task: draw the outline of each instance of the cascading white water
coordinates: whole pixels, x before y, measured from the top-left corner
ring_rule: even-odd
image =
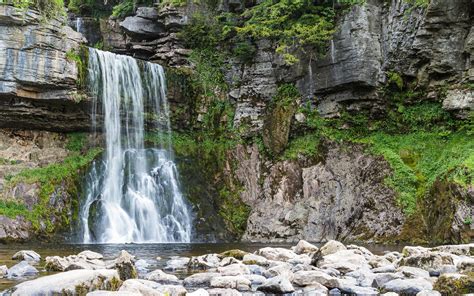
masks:
[[[81,218],[83,238],[84,243],[97,242],[101,243],[154,242],[189,242],[191,237],[191,218],[189,208],[180,191],[177,170],[173,160],[170,139],[164,137],[164,146],[153,148],[144,148],[144,113],[152,114],[166,134],[170,135],[169,110],[165,92],[165,78],[163,68],[157,64],[147,63],[139,63],[133,58],[93,49],[89,49],[89,86],[94,99],[93,115],[94,127],[99,113],[103,115],[103,133],[105,137],[106,146],[103,158],[93,164],[86,181],[86,199],[81,208]]]

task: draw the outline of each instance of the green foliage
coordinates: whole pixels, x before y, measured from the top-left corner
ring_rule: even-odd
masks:
[[[118,4],[113,7],[112,12],[112,16],[118,18],[123,18],[127,16],[132,15],[140,4],[145,5],[151,5],[153,4],[153,0],[121,0]]]
[[[179,36],[185,43],[186,47],[194,49],[214,49],[223,40],[223,36],[222,32],[223,28],[223,24],[214,16],[201,13],[195,13],[191,18],[190,22],[182,31]]]
[[[432,0],[403,0],[406,2],[414,6],[415,7],[420,7],[424,8],[428,7],[431,1]]]
[[[87,16],[100,17],[109,16],[111,12],[110,7],[102,1],[90,0],[69,0],[68,5],[68,10],[73,13],[78,14],[82,16]]]
[[[87,140],[87,137],[85,133],[72,133],[68,135],[68,141],[66,145],[66,149],[70,151],[79,152],[84,148]]]
[[[29,217],[30,215],[29,211],[28,210],[25,205],[12,201],[8,201],[0,200],[0,215],[3,215],[13,219],[19,216]]]
[[[68,61],[73,62],[75,63],[78,70],[78,73],[77,86],[81,89],[85,88],[85,85],[87,77],[88,69],[87,70],[88,64],[87,66],[88,60],[88,51],[87,47],[83,46],[82,46],[77,49],[71,49],[66,52],[65,56]]]
[[[311,46],[321,53],[325,52],[327,41],[331,39],[335,29],[335,21],[336,11],[330,3],[324,4],[315,4],[315,1],[307,0],[297,0],[293,1],[283,0],[264,0],[259,3],[250,9],[244,11],[243,16],[244,20],[243,24],[235,28],[237,34],[244,38],[265,39],[269,39],[275,41],[278,46],[278,53],[282,54],[289,65],[297,61],[297,59],[291,52],[297,47],[303,49],[307,46]],[[362,1],[337,1],[342,5],[352,5],[362,3]]]
[[[404,85],[403,79],[400,74],[399,74],[396,72],[388,72],[387,75],[388,81],[387,81],[389,85],[394,85],[399,89],[397,90],[402,90]]]
[[[0,207],[0,214],[11,215],[21,215],[30,221],[36,229],[40,229],[40,223],[45,222],[47,232],[54,231],[54,225],[51,224],[50,219],[51,215],[62,213],[55,213],[55,209],[52,209],[50,205],[50,199],[55,193],[59,185],[64,184],[70,189],[75,188],[74,183],[80,171],[87,167],[101,152],[102,150],[98,148],[89,150],[85,155],[78,152],[80,139],[79,135],[73,135],[70,139],[68,146],[74,149],[61,163],[55,163],[44,167],[31,169],[26,169],[14,176],[9,178],[6,187],[11,188],[21,183],[32,184],[37,184],[39,187],[39,201],[31,211],[27,211],[25,207],[14,202],[4,202]],[[67,217],[63,217],[66,223],[68,222]]]
[[[251,41],[247,40],[236,43],[233,49],[233,56],[234,56],[239,59],[242,63],[246,64],[251,63],[255,55],[257,50],[255,46],[256,45],[253,45]]]
[[[238,191],[230,191],[226,188],[222,188],[219,194],[222,201],[222,205],[220,209],[219,213],[223,218],[229,222],[232,227],[234,232],[241,235],[245,232],[247,224],[247,220],[250,213],[250,207],[245,204],[240,200],[240,196]]]
[[[321,138],[319,134],[315,133],[304,135],[296,138],[290,141],[288,146],[284,152],[283,159],[289,159],[296,160],[302,156],[309,157],[313,157],[317,155],[319,151],[318,150],[318,146]]]
[[[38,10],[46,19],[51,18],[58,17],[66,15],[64,8],[64,4],[63,0],[4,0],[0,0],[0,5],[5,4],[12,4],[13,6],[22,10],[27,10],[25,9],[32,8]]]
[[[176,7],[177,7],[185,6],[187,4],[187,0],[165,0],[161,1],[160,5],[164,6],[169,5]]]

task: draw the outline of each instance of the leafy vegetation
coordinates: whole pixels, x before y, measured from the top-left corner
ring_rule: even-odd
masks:
[[[5,4],[11,4],[17,8],[24,10],[31,8],[37,9],[45,18],[50,18],[62,16],[66,15],[64,8],[64,4],[63,0],[0,0],[0,5]]]
[[[31,184],[37,184],[39,188],[39,198],[38,202],[31,211],[21,204],[16,201],[10,200],[0,202],[0,215],[5,215],[10,217],[14,217],[18,215],[24,216],[27,220],[31,221],[33,225],[36,229],[40,229],[41,222],[46,225],[46,231],[53,231],[55,226],[51,224],[51,215],[60,215],[64,223],[69,223],[69,218],[62,213],[57,213],[55,208],[51,208],[50,199],[56,194],[61,194],[57,191],[60,186],[64,185],[64,189],[70,194],[77,194],[76,180],[80,171],[84,169],[101,153],[102,149],[96,148],[83,153],[79,152],[83,149],[85,142],[85,134],[72,134],[67,145],[67,149],[71,149],[68,156],[60,163],[51,164],[44,167],[30,169],[26,169],[7,179],[6,188],[12,188],[20,183]]]
[[[125,17],[133,14],[139,4],[148,5],[152,5],[154,1],[150,0],[123,0],[113,7],[112,12],[112,16],[119,18],[123,18]]]

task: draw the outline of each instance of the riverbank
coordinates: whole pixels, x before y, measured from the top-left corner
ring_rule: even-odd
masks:
[[[71,295],[247,295],[261,294],[326,295],[398,295],[457,295],[474,292],[474,244],[442,246],[430,248],[408,246],[399,251],[373,252],[363,246],[347,245],[332,240],[320,247],[301,240],[296,246],[270,247],[244,245],[243,250],[233,249],[231,244],[209,252],[211,246],[202,244],[200,248],[186,250],[185,244],[181,256],[173,256],[168,252],[155,252],[146,245],[139,245],[135,250],[143,249],[140,255],[134,256],[126,251],[108,249],[106,254],[90,251],[83,251],[67,256],[76,249],[55,253],[62,256],[42,256],[33,251],[18,252],[12,260],[26,259],[12,266],[0,268],[6,278],[27,280],[2,293],[5,295],[32,295],[60,293]],[[32,279],[40,273],[48,275]]]

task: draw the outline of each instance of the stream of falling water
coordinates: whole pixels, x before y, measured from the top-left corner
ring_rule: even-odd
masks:
[[[191,217],[189,207],[180,191],[177,170],[173,160],[169,136],[163,138],[161,147],[146,148],[144,139],[145,131],[145,114],[151,114],[166,135],[170,135],[169,109],[165,93],[166,83],[163,69],[160,65],[138,61],[133,58],[90,48],[89,53],[89,85],[93,98],[93,125],[98,125],[97,118],[103,118],[102,126],[105,139],[105,150],[103,158],[94,162],[86,178],[86,198],[81,207],[80,214],[82,243],[101,243],[190,242],[191,234]]]

